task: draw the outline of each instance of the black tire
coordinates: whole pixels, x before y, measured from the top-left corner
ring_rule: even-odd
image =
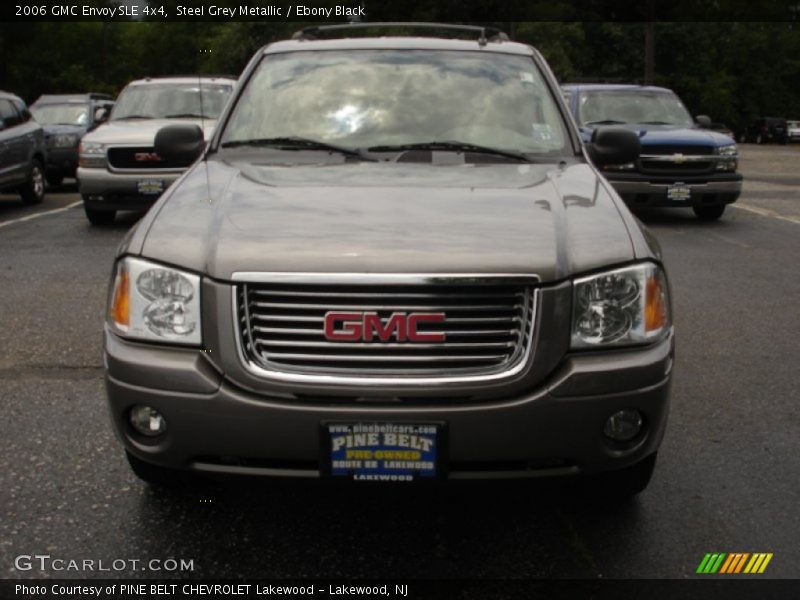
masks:
[[[84,198],[84,210],[87,218],[92,225],[99,226],[108,226],[113,224],[116,214],[116,210],[103,210],[92,208],[86,205],[86,201]]]
[[[54,174],[46,174],[46,178],[48,185],[52,187],[56,187],[60,186],[63,182],[65,176]]]
[[[657,452],[652,454],[633,466],[617,471],[589,476],[582,481],[583,492],[600,499],[617,500],[633,497],[646,489],[652,477],[655,468],[657,456]]]
[[[714,221],[719,219],[725,211],[726,205],[722,204],[723,205],[694,206],[693,209],[697,218],[703,221]]]
[[[29,178],[19,189],[20,195],[24,203],[29,205],[41,203],[44,199],[45,193],[45,178],[43,166],[39,160],[35,159],[32,162]]]
[[[126,451],[126,457],[131,469],[139,479],[153,486],[165,488],[176,487],[182,484],[184,480],[180,471],[163,467],[146,462]]]

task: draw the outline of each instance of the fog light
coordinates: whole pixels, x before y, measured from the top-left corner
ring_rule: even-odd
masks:
[[[166,422],[163,416],[156,410],[150,406],[138,405],[132,408],[130,412],[130,422],[134,429],[143,435],[153,437],[161,434],[166,431]]]
[[[643,422],[642,416],[638,411],[630,409],[624,409],[615,413],[607,419],[603,430],[605,435],[612,440],[623,442],[633,439],[641,430]]]

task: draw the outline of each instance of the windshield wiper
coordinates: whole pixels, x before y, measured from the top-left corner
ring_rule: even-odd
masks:
[[[113,120],[141,119],[150,119],[155,118],[151,115],[125,115],[127,116],[117,117]]]
[[[655,120],[657,121],[647,121],[641,122],[638,124],[653,125],[674,125],[674,123],[672,123],[664,121],[659,121]]]
[[[357,157],[367,161],[375,162],[377,159],[367,156],[357,149],[345,147],[307,138],[291,136],[286,137],[262,138],[243,140],[236,140],[225,142],[220,145],[224,148],[243,147],[273,147],[284,150],[319,150],[338,153],[348,156]]]
[[[628,122],[618,120],[609,119],[605,120],[592,121],[584,123],[585,126],[603,125],[626,124]]]
[[[526,162],[531,162],[530,158],[523,153],[478,145],[470,143],[455,141],[433,141],[427,142],[393,145],[382,145],[370,147],[366,150],[373,152],[407,151],[414,150],[436,150],[462,152],[468,152],[488,154],[504,157]]]
[[[168,114],[163,118],[192,118],[207,119],[212,118],[206,115],[191,113],[180,113],[178,114]]]

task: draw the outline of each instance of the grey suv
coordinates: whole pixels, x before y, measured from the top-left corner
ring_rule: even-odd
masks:
[[[377,481],[523,478],[592,475],[616,493],[637,493],[648,483],[666,422],[674,353],[668,286],[657,245],[593,164],[628,163],[640,152],[637,134],[622,128],[598,129],[585,149],[547,64],[535,49],[477,27],[454,28],[477,38],[397,37],[316,39],[332,28],[300,32],[292,40],[266,45],[251,61],[207,148],[198,127],[168,126],[156,135],[155,150],[166,158],[202,158],[165,194],[119,247],[110,292],[105,338],[106,385],[113,422],[134,471],[146,481],[172,482],[176,471]]]
[[[48,149],[46,171],[47,182],[54,186],[60,185],[65,177],[75,177],[78,165],[78,148],[82,137],[105,121],[113,106],[113,99],[108,95],[100,93],[41,95],[31,107],[31,112],[45,130],[45,138]]]
[[[80,144],[77,176],[87,218],[93,225],[105,225],[113,222],[117,210],[147,210],[155,201],[191,164],[191,160],[169,160],[154,151],[153,144],[156,132],[167,123],[189,123],[201,126],[206,136],[210,134],[236,82],[230,77],[179,77],[149,78],[130,82],[120,94],[108,122],[84,136]]]
[[[44,166],[46,158],[45,138],[43,129],[32,117],[24,101],[15,95],[0,91],[0,192],[11,191],[19,193],[23,201],[28,204],[40,203],[45,197],[45,176]]]

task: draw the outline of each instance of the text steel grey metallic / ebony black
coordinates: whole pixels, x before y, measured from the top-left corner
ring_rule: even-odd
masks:
[[[196,125],[174,125],[160,130],[154,143],[160,156],[201,157],[164,195],[121,244],[115,264],[105,336],[106,383],[113,421],[135,473],[150,482],[168,482],[175,471],[389,481],[510,478],[594,474],[623,493],[637,493],[648,484],[667,418],[674,343],[667,283],[657,244],[634,218],[594,165],[631,162],[640,150],[636,134],[621,128],[599,128],[585,149],[549,69],[538,51],[495,32],[463,27],[475,40],[417,37],[319,39],[307,31],[261,49],[246,68],[207,148]]]

